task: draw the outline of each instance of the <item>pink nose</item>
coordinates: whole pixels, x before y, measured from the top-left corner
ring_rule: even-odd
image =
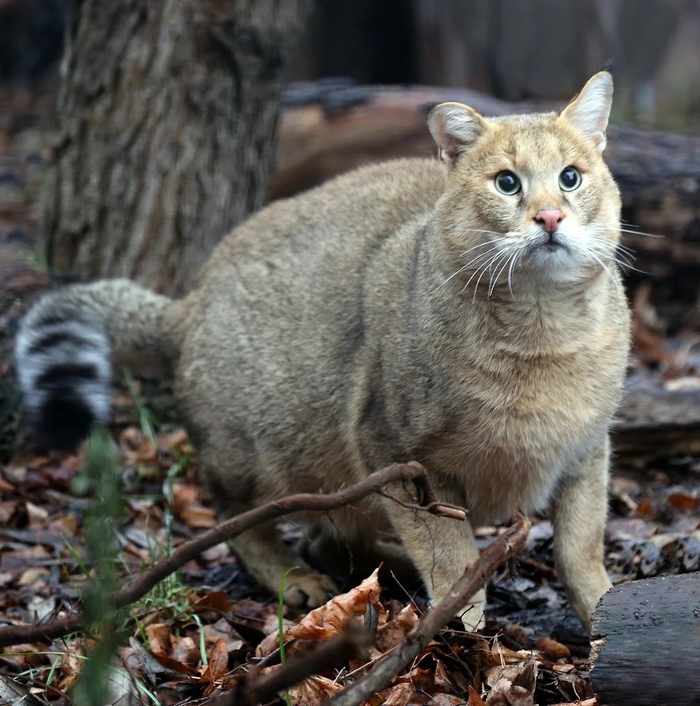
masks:
[[[543,225],[543,229],[548,233],[552,233],[556,231],[559,223],[563,220],[563,215],[561,211],[557,209],[541,209],[535,217],[535,220]]]

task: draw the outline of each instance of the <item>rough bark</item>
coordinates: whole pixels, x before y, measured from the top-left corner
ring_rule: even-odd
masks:
[[[656,577],[622,584],[614,588],[603,597],[593,618],[592,631],[592,681],[601,706],[633,705],[640,706],[682,706],[700,703],[700,682],[696,676],[700,661],[700,573],[696,573]]]
[[[48,261],[53,271],[89,278],[128,276],[161,292],[176,294],[183,292],[218,240],[238,222],[262,204],[273,156],[282,74],[291,45],[303,23],[312,0],[164,0],[140,3],[129,0],[75,0],[67,30],[65,76],[59,101],[61,124],[54,151],[54,165],[45,203]]]

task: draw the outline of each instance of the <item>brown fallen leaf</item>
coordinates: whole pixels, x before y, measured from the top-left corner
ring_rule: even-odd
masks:
[[[468,692],[469,698],[467,706],[486,706],[482,698],[478,692],[471,686],[468,686]]]
[[[418,624],[420,620],[415,608],[412,604],[408,604],[391,620],[378,629],[376,636],[376,642],[379,649],[383,652],[390,650],[405,640],[407,636],[414,628]]]
[[[30,529],[45,529],[49,515],[47,509],[29,501],[28,500],[25,504]]]
[[[152,623],[146,626],[145,630],[148,641],[149,648],[152,654],[157,656],[162,655],[168,655],[172,647],[171,637],[172,633],[171,627],[164,623]]]
[[[401,683],[379,693],[381,706],[408,706],[415,693],[414,687],[409,683]]]
[[[198,647],[193,639],[188,636],[182,637],[172,636],[173,647],[170,654],[170,658],[176,662],[182,663],[188,667],[196,667],[200,662],[201,657]]]
[[[224,640],[219,638],[214,644],[208,654],[208,664],[199,681],[208,682],[212,684],[223,679],[228,671],[228,649]]]
[[[187,433],[184,428],[178,428],[170,432],[159,436],[159,444],[162,448],[182,453],[187,453],[190,449],[190,443]]]
[[[207,529],[215,527],[218,524],[214,510],[200,505],[191,505],[182,509],[180,513],[180,518],[192,529]]]
[[[429,702],[430,706],[465,706],[465,702],[463,698],[449,694],[441,693],[430,695],[430,700]],[[467,706],[481,706],[484,701],[479,700],[479,702],[472,703],[471,701],[467,702]]]
[[[119,437],[119,445],[124,457],[125,463],[132,466],[141,463],[155,462],[157,459],[157,448],[155,442],[136,427],[128,427],[122,431]]]
[[[534,658],[528,661],[501,667],[494,667],[487,673],[487,683],[493,684],[485,700],[488,706],[535,706],[534,695],[537,677],[538,663]]]
[[[293,706],[317,706],[327,700],[343,687],[334,681],[325,677],[319,676],[311,676],[288,690]]]
[[[325,604],[311,611],[297,624],[283,631],[285,643],[293,639],[319,641],[329,639],[343,632],[353,618],[364,616],[369,603],[385,612],[379,601],[381,590],[378,580],[378,569],[359,585],[347,593],[336,596]],[[266,656],[279,647],[278,635],[273,632],[262,641],[256,650],[256,656]]]
[[[44,579],[50,578],[50,570],[42,567],[31,567],[24,571],[16,583],[20,586],[27,586],[34,585],[37,589],[45,584]]]
[[[568,647],[557,641],[547,636],[542,636],[537,644],[537,650],[550,660],[555,661],[559,659],[565,658],[567,659],[571,657],[571,653]]]
[[[680,492],[676,492],[668,495],[667,499],[667,503],[676,509],[681,510],[692,510],[700,508],[700,498]]]
[[[439,688],[442,690],[455,692],[457,689],[451,677],[451,675],[442,661],[436,661],[436,664],[434,676],[434,681],[435,687]]]

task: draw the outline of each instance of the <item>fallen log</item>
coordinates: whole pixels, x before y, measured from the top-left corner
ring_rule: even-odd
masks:
[[[269,189],[270,199],[287,197],[316,185],[340,173],[370,162],[400,157],[435,155],[435,148],[426,126],[426,112],[437,103],[447,101],[463,102],[488,115],[553,109],[553,105],[512,104],[470,90],[430,87],[391,88],[354,86],[344,83],[317,82],[313,84],[293,85],[288,88],[280,130],[276,172],[272,178]],[[636,233],[625,233],[625,243],[639,253],[637,267],[658,277],[668,276],[679,269],[700,268],[700,138],[640,130],[621,125],[610,125],[606,159],[621,189],[624,221],[650,233],[662,234],[664,238],[650,238]]]
[[[700,380],[694,376],[678,380],[664,381],[660,372],[642,368],[631,373],[626,379],[622,402],[616,414],[616,419],[613,429],[613,443],[616,456],[640,460],[664,456],[680,456],[700,454]]]
[[[592,621],[592,681],[600,706],[666,706],[688,706],[700,703],[700,681],[697,677],[700,663],[700,572],[679,575],[662,576],[625,583],[610,590],[601,600]]]

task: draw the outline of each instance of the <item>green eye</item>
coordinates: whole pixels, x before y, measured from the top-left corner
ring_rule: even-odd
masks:
[[[581,186],[582,178],[580,173],[574,166],[567,166],[561,173],[559,177],[559,185],[562,190],[567,191],[572,191],[577,189]]]
[[[506,170],[497,174],[494,180],[495,187],[501,194],[509,196],[514,195],[521,191],[521,181],[512,171]]]

